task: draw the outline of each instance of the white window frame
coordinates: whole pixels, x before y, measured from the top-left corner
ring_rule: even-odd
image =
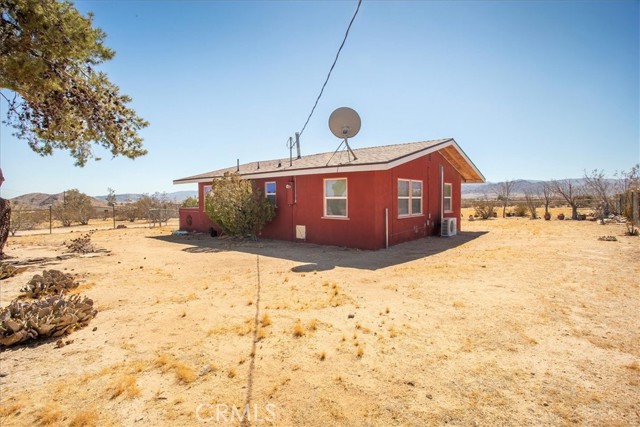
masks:
[[[269,196],[273,196],[273,202],[274,206],[277,206],[277,185],[275,181],[266,181],[264,185],[264,190],[265,198],[269,199]],[[274,187],[274,191],[272,192],[268,192],[268,185],[273,183]]]
[[[423,207],[424,189],[424,185],[422,180],[415,180],[400,178],[397,179],[398,183],[397,187],[398,191],[397,197],[398,201],[403,200],[408,200],[408,214],[400,214],[399,207],[398,208],[398,217],[401,218],[414,217],[419,216],[423,216]],[[399,191],[399,184],[401,181],[408,182],[409,185],[408,190],[409,188],[408,196],[400,196]],[[420,185],[421,195],[418,197],[413,196],[412,191],[413,183],[419,183]],[[413,212],[413,200],[417,200],[415,199],[420,199],[420,212]]]
[[[453,212],[453,187],[451,183],[447,183],[445,182],[443,186],[443,211],[447,213],[449,213]],[[449,196],[446,196],[447,191],[446,190],[447,187],[449,187]],[[447,199],[449,202],[449,209],[447,209],[446,204]]]
[[[334,178],[327,178],[323,179],[323,218],[336,219],[348,219],[348,179],[345,177],[338,177]],[[327,196],[326,189],[327,181],[338,181],[343,179],[345,182],[345,196]],[[345,200],[345,215],[331,215],[327,214],[327,200]]]

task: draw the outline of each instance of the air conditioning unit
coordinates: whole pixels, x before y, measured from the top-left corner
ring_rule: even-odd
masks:
[[[457,234],[457,218],[444,218],[442,219],[441,230],[441,236],[449,237],[453,236]]]

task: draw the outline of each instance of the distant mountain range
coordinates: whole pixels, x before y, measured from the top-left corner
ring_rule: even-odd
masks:
[[[44,208],[49,206],[58,204],[63,202],[64,198],[64,193],[53,194],[39,193],[28,193],[9,200],[13,206],[22,206],[32,208]],[[107,203],[101,200],[94,198],[91,199],[92,205],[96,207],[103,207],[107,206]]]
[[[184,201],[187,197],[197,197],[198,194],[197,191],[175,191],[177,192],[165,193],[154,193],[162,198],[169,200],[176,203],[180,203]],[[116,203],[129,203],[134,202],[146,194],[138,193],[127,193],[123,194],[116,194]],[[99,196],[95,196],[96,199],[106,201],[108,195],[101,195]],[[155,194],[147,194],[152,196]]]
[[[63,201],[64,194],[29,193],[11,199],[12,204],[40,208],[46,207]],[[501,182],[494,183],[490,182],[479,184],[462,184],[462,199],[479,199],[487,196],[494,199],[499,189]],[[549,181],[523,180],[515,180],[511,195],[511,197],[517,198],[524,197],[526,191],[536,191],[543,183]],[[182,203],[187,197],[197,197],[197,191],[178,191],[169,193],[154,193],[158,196],[175,203]],[[116,200],[118,204],[135,202],[144,195],[139,193],[116,194]],[[107,206],[107,195],[101,195],[92,197],[92,202],[94,206],[99,207]],[[584,184],[584,179],[570,179],[570,181],[576,185],[580,185]],[[614,182],[617,180],[611,179],[609,180]]]
[[[462,199],[481,199],[486,197],[495,198],[503,182],[494,183],[490,182],[479,184],[462,184]],[[514,184],[511,193],[511,198],[523,198],[526,192],[530,192],[535,193],[545,183],[549,183],[552,181],[526,180],[514,180]],[[574,186],[581,186],[585,184],[585,178],[580,178],[578,179],[568,179]],[[605,179],[612,184],[617,183],[618,179]],[[566,181],[564,179],[560,181]]]
[[[53,194],[39,193],[29,193],[10,199],[13,206],[23,206],[33,208],[43,208],[63,202],[64,198],[64,193]],[[162,197],[176,203],[180,203],[188,197],[197,197],[197,191],[180,191],[169,193],[157,193]],[[144,195],[143,194],[133,193],[117,194],[116,199],[117,203],[129,203],[134,202]],[[98,207],[105,207],[109,205],[106,201],[107,195],[103,196],[96,196],[91,198],[93,206]]]
[[[485,197],[485,195],[494,198],[499,189],[502,182],[495,183],[489,182],[479,184],[462,184],[462,199],[480,199]],[[511,194],[512,197],[524,197],[526,191],[534,191],[546,181],[526,180],[515,180],[514,183]],[[580,180],[571,180],[575,182]]]

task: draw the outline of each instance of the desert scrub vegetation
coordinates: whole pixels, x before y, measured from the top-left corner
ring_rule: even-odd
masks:
[[[293,328],[293,336],[297,338],[301,337],[305,335],[305,329],[300,320],[298,319],[294,325]]]
[[[137,384],[136,377],[132,374],[125,374],[120,377],[113,382],[108,389],[109,396],[111,400],[123,395],[128,398],[131,398],[139,396],[142,393]]]
[[[476,205],[474,206],[475,216],[482,219],[487,219],[492,218],[496,215],[495,206],[495,202],[491,200],[481,200],[476,202]]]
[[[209,218],[221,228],[226,235],[240,237],[249,237],[256,240],[261,229],[275,217],[275,205],[263,195],[259,189],[255,189],[250,181],[242,178],[239,174],[226,172],[222,178],[213,180],[212,185],[212,190],[205,199],[205,211]]]
[[[94,409],[85,409],[77,413],[72,417],[70,422],[69,427],[96,427],[98,424],[98,412]]]
[[[35,416],[36,420],[40,425],[47,426],[56,424],[63,416],[61,408],[55,403],[49,403],[41,407],[36,411]]]
[[[173,371],[176,377],[176,381],[187,384],[195,381],[198,377],[198,375],[194,368],[166,354],[159,354],[156,358],[154,363],[155,367],[159,368],[163,374],[169,371]]]
[[[264,313],[263,317],[262,315],[261,323],[262,327],[266,327],[272,324],[272,321],[268,313]]]

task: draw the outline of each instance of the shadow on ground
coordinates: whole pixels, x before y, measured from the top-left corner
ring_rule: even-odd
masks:
[[[258,241],[223,238],[214,238],[204,234],[174,235],[154,236],[149,238],[182,245],[190,245],[182,250],[189,253],[216,253],[232,251],[290,260],[302,264],[294,266],[291,270],[295,272],[309,272],[330,270],[338,266],[342,267],[371,270],[375,270],[401,264],[433,255],[462,245],[483,236],[487,232],[461,232],[453,237],[428,237],[397,245],[390,248],[376,251],[362,250],[330,246],[263,239]]]

